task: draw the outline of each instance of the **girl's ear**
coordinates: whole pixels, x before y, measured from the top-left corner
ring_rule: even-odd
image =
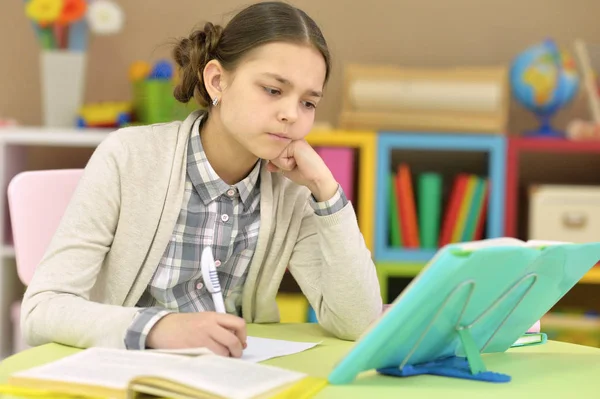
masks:
[[[225,72],[222,66],[218,61],[213,59],[209,61],[202,72],[203,76],[201,77],[204,84],[207,92],[212,99],[218,98],[220,101],[224,85],[224,76]]]

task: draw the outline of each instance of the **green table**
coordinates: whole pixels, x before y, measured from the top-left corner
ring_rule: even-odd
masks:
[[[506,373],[512,376],[512,382],[504,384],[495,384],[433,376],[423,376],[400,378],[381,376],[374,372],[365,372],[353,384],[342,386],[327,386],[315,398],[371,398],[383,399],[444,397],[448,398],[483,397],[487,399],[516,397],[577,398],[600,398],[600,349],[558,342],[550,341],[544,345],[512,349],[505,353],[484,355],[484,359],[489,370]],[[294,355],[269,360],[265,363],[303,372],[320,377],[326,377],[334,365],[351,347],[353,343],[336,339],[314,324],[273,324],[269,325],[248,325],[249,335],[271,338],[313,342],[323,341],[316,347]],[[46,363],[76,352],[76,349],[54,344],[48,344],[22,352],[6,359],[0,365],[0,380],[4,383],[10,373]]]

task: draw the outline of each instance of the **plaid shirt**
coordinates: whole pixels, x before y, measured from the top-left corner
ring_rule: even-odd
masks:
[[[142,308],[132,322],[125,336],[125,344],[128,349],[145,349],[147,335],[155,323],[168,313],[214,311],[212,297],[204,285],[200,267],[200,258],[204,246],[211,244],[227,312],[240,316],[242,291],[248,268],[256,246],[260,222],[260,172],[262,161],[258,162],[246,178],[232,186],[220,179],[208,161],[200,141],[200,117],[194,125],[189,139],[185,190],[181,209],[170,241],[149,285],[136,305]],[[348,201],[340,187],[332,199],[324,202],[317,202],[311,197],[310,202],[317,215],[322,216],[332,214],[342,209]]]

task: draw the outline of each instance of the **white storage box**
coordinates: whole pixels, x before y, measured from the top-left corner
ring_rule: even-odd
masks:
[[[600,186],[560,185],[535,185],[530,188],[529,195],[530,200],[529,227],[528,239],[560,241],[583,243],[587,242],[600,241]]]

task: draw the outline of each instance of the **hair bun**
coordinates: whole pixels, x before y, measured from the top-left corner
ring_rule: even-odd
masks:
[[[174,93],[175,98],[180,102],[187,103],[191,98],[195,96],[201,106],[205,107],[210,103],[210,99],[201,79],[202,72],[207,63],[212,59],[216,58],[217,51],[223,30],[221,26],[207,22],[202,30],[197,30],[191,33],[189,37],[181,39],[175,47],[173,51],[173,58],[181,70],[182,79],[180,84],[175,88]]]
[[[222,35],[223,29],[220,25],[215,25],[211,22],[207,22],[202,30],[195,30],[190,36],[190,40],[196,48],[200,49],[204,56],[203,64],[205,64],[212,59],[213,59],[219,44]]]

